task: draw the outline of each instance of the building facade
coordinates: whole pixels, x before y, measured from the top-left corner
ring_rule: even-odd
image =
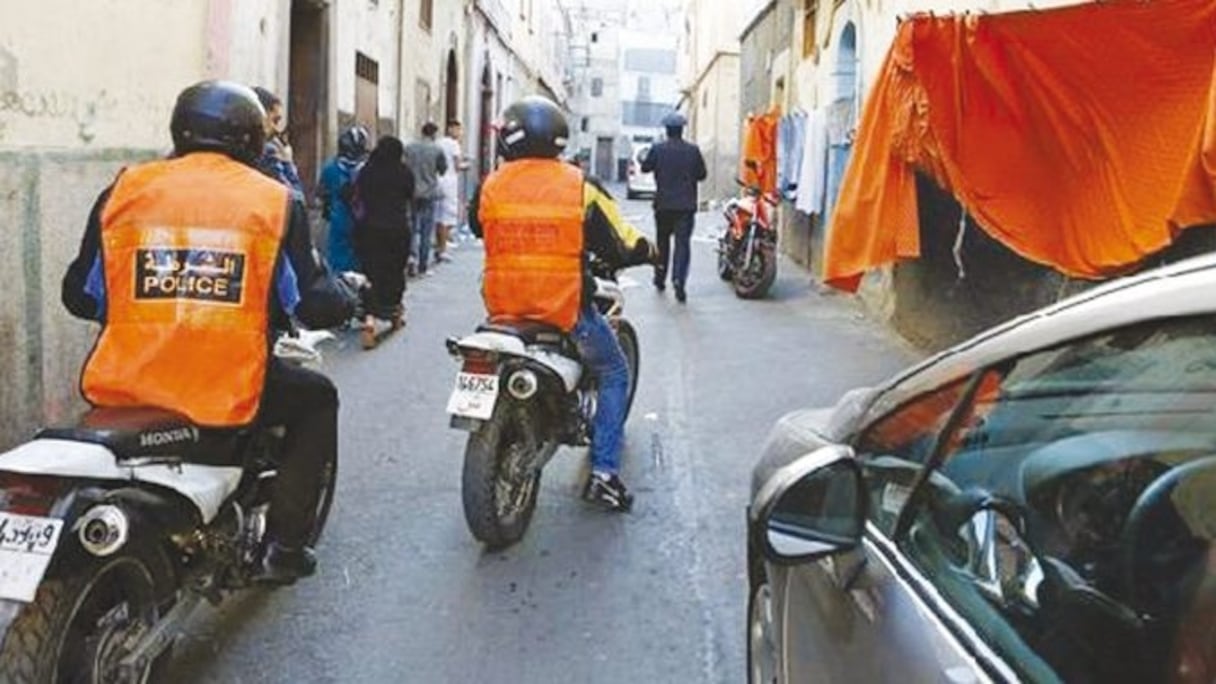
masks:
[[[713,0],[686,0],[681,49],[681,80],[684,100],[682,108],[689,118],[688,137],[700,147],[707,164],[708,177],[701,187],[701,199],[716,203],[736,193],[735,178],[739,161],[740,132],[742,124],[740,117],[740,53],[739,30],[746,22],[743,3],[720,3]]]
[[[681,97],[677,63],[678,59],[677,38],[674,33],[633,31],[623,31],[621,35],[621,43],[619,71],[621,78],[621,133],[627,144],[629,152],[641,145],[653,142],[662,134],[662,119],[678,107]]]
[[[782,73],[784,88],[774,79],[770,96],[781,100],[786,110],[819,111],[826,116],[827,148],[823,211],[812,216],[794,211],[789,203],[782,203],[782,248],[790,256],[810,266],[817,275],[822,273],[826,229],[853,149],[853,136],[868,95],[895,37],[899,18],[918,12],[1001,12],[1031,9],[1028,0],[900,0],[875,3],[847,0],[829,3],[822,0],[779,0],[777,8],[791,27],[786,61],[774,60]],[[918,183],[921,224],[921,258],[874,271],[865,277],[860,293],[869,308],[911,340],[927,346],[941,346],[966,337],[993,324],[1054,301],[1089,285],[1023,259],[979,230],[966,231],[966,239],[958,243],[960,207],[950,195],[927,181]],[[1207,239],[1200,231],[1194,231],[1177,245],[1177,252],[1203,248],[1189,242]],[[1073,4],[1076,0],[1053,0],[1032,3],[1038,9]],[[968,264],[966,281],[962,278],[958,260]]]

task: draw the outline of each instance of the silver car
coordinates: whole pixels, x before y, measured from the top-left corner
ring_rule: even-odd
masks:
[[[881,386],[848,392],[834,408],[791,413],[776,424],[755,469],[748,513],[748,661],[750,682],[971,682],[975,681],[1208,682],[1216,680],[1216,435],[1216,257],[1203,257],[1113,282],[995,328],[926,361]]]

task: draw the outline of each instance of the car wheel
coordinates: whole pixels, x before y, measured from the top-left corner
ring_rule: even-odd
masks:
[[[749,599],[748,642],[748,684],[774,684],[778,682],[779,662],[779,654],[774,626],[774,609],[770,585],[765,579],[755,587]]]

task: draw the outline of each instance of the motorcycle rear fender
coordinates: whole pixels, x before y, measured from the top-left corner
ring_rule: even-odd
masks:
[[[226,499],[239,485],[243,472],[239,467],[210,466],[188,463],[120,463],[115,454],[103,445],[56,439],[36,439],[0,455],[0,471],[24,474],[119,483],[144,483],[169,490],[189,503],[205,524],[215,518]]]
[[[555,374],[561,381],[567,393],[575,391],[582,376],[582,364],[578,361],[541,346],[528,347],[516,336],[494,332],[478,332],[460,339],[456,344],[461,349],[473,349],[532,361]]]

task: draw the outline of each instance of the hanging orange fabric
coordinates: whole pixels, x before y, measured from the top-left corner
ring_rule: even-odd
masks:
[[[286,228],[288,189],[251,168],[216,153],[194,153],[184,157],[130,167],[120,175],[105,206],[101,227],[101,247],[106,289],[105,323],[82,374],[81,387],[86,399],[98,407],[150,406],[177,411],[203,426],[238,426],[252,422],[259,408],[269,353],[269,307],[280,245]]]
[[[772,194],[776,192],[777,170],[777,135],[780,118],[780,109],[774,106],[767,114],[750,116],[745,123],[739,177],[748,185],[759,187],[765,194]]]
[[[840,288],[855,290],[865,270],[920,254],[914,171],[921,170],[954,195],[987,233],[1024,257],[1075,277],[1098,278],[1114,275],[1169,244],[1175,234],[1169,223],[1183,197],[1186,163],[1193,154],[1216,55],[1216,4],[1208,0],[1120,0],[1055,9],[986,16],[918,17],[904,21],[865,106],[857,142],[829,230],[824,280]]]
[[[1184,185],[1171,222],[1176,228],[1216,223],[1216,65],[1214,65],[1205,114],[1205,122],[1191,146],[1192,154],[1187,164]]]
[[[490,318],[518,318],[545,322],[567,331],[572,330],[577,321],[582,300],[584,236],[584,178],[580,170],[557,160],[523,159],[505,164],[487,178],[481,192],[479,219],[484,230],[485,266],[483,295]]]

